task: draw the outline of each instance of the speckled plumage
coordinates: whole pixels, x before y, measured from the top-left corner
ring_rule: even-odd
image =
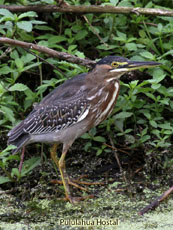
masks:
[[[27,144],[39,141],[40,142],[62,142],[61,134],[65,138],[63,144],[66,140],[65,135],[68,135],[64,130],[68,129],[68,133],[72,140],[73,140],[89,129],[103,121],[111,112],[116,101],[119,91],[119,83],[118,78],[126,72],[124,68],[128,67],[133,69],[135,65],[140,66],[142,62],[134,62],[122,57],[116,56],[108,56],[99,61],[92,71],[78,75],[59,86],[50,93],[39,103],[35,105],[33,111],[27,116],[25,120],[11,130],[8,134],[9,138],[7,143],[15,145],[18,147],[12,152],[17,152],[21,147]],[[73,128],[71,133],[70,128],[88,118],[89,117],[87,124],[82,124],[88,126],[88,128],[82,128],[82,131],[77,129],[75,134]],[[112,64],[113,62],[122,64],[115,68]],[[154,62],[144,62],[152,66]],[[112,71],[112,70],[117,69],[117,73]],[[68,142],[69,138],[67,138]]]
[[[81,86],[84,85],[85,77],[86,74],[81,74],[71,79],[66,81],[66,82],[55,89],[49,94],[39,103],[35,105],[33,110],[27,117],[27,118],[9,132],[8,135],[9,137],[8,144],[12,144],[16,145],[19,139],[17,138],[26,137],[26,142],[30,142],[29,137],[35,135],[41,135],[54,132],[58,132],[71,126],[78,122],[89,106],[86,96],[85,90],[81,90]],[[18,147],[14,152],[18,151],[21,146],[20,144]],[[45,142],[47,142],[46,139],[45,137]]]

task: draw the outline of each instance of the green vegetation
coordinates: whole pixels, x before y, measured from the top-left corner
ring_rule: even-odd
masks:
[[[132,60],[147,60],[162,62],[161,66],[153,69],[143,70],[142,74],[137,73],[132,76],[123,76],[119,98],[111,116],[104,122],[76,141],[68,157],[74,156],[77,149],[98,159],[107,163],[113,159],[113,153],[112,140],[121,161],[125,162],[122,166],[127,180],[135,180],[134,171],[139,169],[143,170],[140,175],[143,179],[142,190],[150,186],[151,178],[154,182],[152,186],[160,184],[170,186],[173,172],[173,146],[172,142],[173,126],[173,64],[172,60],[173,52],[173,17],[131,14],[93,14],[47,13],[38,13],[31,11],[23,13],[13,13],[6,9],[0,8],[0,36],[38,44],[63,52],[75,55],[82,58],[99,59],[108,55],[117,55],[126,57]],[[55,69],[25,49],[18,47],[10,47],[6,44],[0,44],[0,176],[0,183],[3,189],[10,189],[11,185],[19,186],[31,178],[41,161],[40,152],[42,152],[43,163],[46,164],[45,159],[49,158],[49,149],[46,145],[40,151],[40,144],[35,144],[27,147],[23,169],[19,172],[18,167],[20,160],[20,155],[11,155],[12,146],[6,146],[8,131],[23,119],[32,109],[32,105],[64,81],[78,74],[89,71],[86,67],[49,57],[42,53],[32,50],[35,53],[57,68]],[[96,4],[101,5],[153,8],[171,9],[171,1],[153,0],[124,0],[120,1],[116,0],[92,1],[87,0],[84,5]],[[0,0],[0,4],[11,5],[50,4],[54,5],[58,1],[50,0],[20,0],[12,1]],[[46,166],[42,170],[41,180],[51,179]],[[76,0],[67,0],[66,3],[73,5],[81,5],[84,1]],[[79,158],[79,166],[81,157],[77,151]]]

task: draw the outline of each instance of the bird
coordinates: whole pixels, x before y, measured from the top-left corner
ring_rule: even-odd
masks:
[[[17,147],[13,150],[13,154],[18,152],[23,147],[34,142],[48,143],[52,144],[50,152],[51,157],[59,170],[64,188],[66,200],[72,203],[76,203],[76,198],[72,196],[70,188],[70,179],[66,171],[65,160],[66,155],[69,149],[75,140],[95,126],[96,126],[106,119],[111,113],[117,100],[119,94],[120,86],[119,78],[126,73],[137,69],[153,67],[160,65],[160,63],[152,61],[132,61],[124,57],[116,56],[106,56],[95,64],[95,66],[89,72],[80,74],[66,81],[44,97],[40,103],[36,104],[28,116],[8,133],[8,145],[13,145]],[[56,151],[59,143],[63,144],[61,156],[59,160]]]

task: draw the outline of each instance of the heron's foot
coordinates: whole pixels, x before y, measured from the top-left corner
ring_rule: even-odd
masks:
[[[85,187],[84,186],[101,185],[105,185],[107,183],[98,181],[95,182],[83,181],[81,181],[82,178],[86,178],[89,176],[85,175],[83,175],[75,179],[69,179],[68,177],[68,184],[73,186],[79,189],[87,192],[89,190]],[[51,183],[56,184],[62,184],[64,183],[60,180],[52,180]],[[84,185],[82,186],[80,185]]]
[[[93,182],[89,181],[81,181],[81,179],[86,178],[90,177],[89,176],[84,174],[84,175],[79,176],[78,178],[74,178],[73,181],[74,182],[78,184],[87,185],[85,186],[99,185],[105,185],[106,183],[102,181],[97,181]]]
[[[79,180],[82,178],[80,177],[76,179],[73,179],[73,183],[74,182],[78,184],[87,185],[85,186],[99,185],[105,185],[106,183],[102,181],[96,181],[92,182],[88,181],[83,181]]]
[[[80,184],[76,183],[76,181],[68,179],[68,184],[73,186],[77,188],[86,192],[88,191],[87,188],[84,187],[79,185]],[[52,180],[51,183],[56,184],[63,184],[63,181],[61,180]]]
[[[94,195],[93,194],[91,195],[79,197],[73,197],[68,195],[68,197],[66,194],[65,200],[68,201],[73,204],[77,204],[81,201],[90,199],[94,198]]]

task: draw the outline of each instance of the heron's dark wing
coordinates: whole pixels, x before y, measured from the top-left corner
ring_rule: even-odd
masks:
[[[26,133],[35,134],[42,134],[52,132],[54,131],[57,132],[70,126],[80,121],[86,117],[88,113],[89,105],[86,99],[84,98],[80,98],[79,100],[72,103],[68,103],[62,104],[60,103],[55,106],[56,105],[48,105],[40,107],[39,107],[24,120],[24,130]]]
[[[64,103],[64,101],[69,100],[74,100],[77,98],[79,98],[81,91],[82,90],[84,85],[85,85],[85,77],[87,74],[88,73],[85,73],[78,75],[74,77],[73,78],[66,81],[62,84],[56,88],[50,93],[45,97],[43,99],[40,103],[39,105],[43,105],[50,104],[58,102]]]
[[[88,113],[89,109],[89,104],[86,98],[84,87],[85,74],[81,74],[83,75],[79,75],[72,79],[67,81],[54,90],[43,99],[40,104],[36,105],[34,109],[24,121],[24,132],[32,134],[42,134],[52,132],[57,132],[74,124],[80,121],[86,117]]]

